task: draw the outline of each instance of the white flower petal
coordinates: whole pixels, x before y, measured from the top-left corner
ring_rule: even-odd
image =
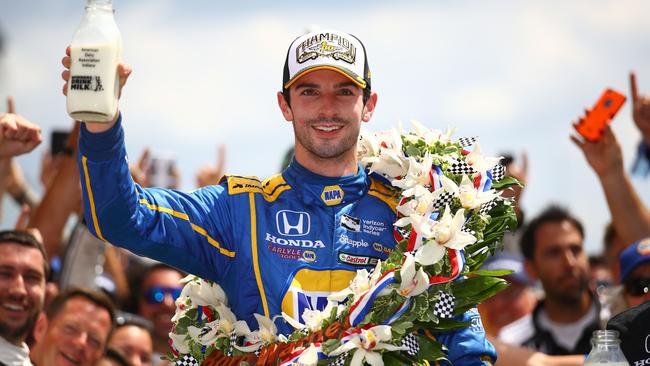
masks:
[[[372,366],[383,366],[384,364],[381,354],[374,352],[367,352],[365,355],[365,361]]]
[[[446,252],[446,248],[443,246],[438,244],[433,241],[430,241],[417,250],[415,254],[415,260],[419,263],[423,265],[431,265],[437,262],[445,256]]]
[[[302,353],[298,360],[297,359],[298,366],[316,366],[318,361],[318,352],[314,344],[310,344],[309,348],[308,348],[304,351]]]
[[[363,360],[364,360],[367,353],[364,349],[360,348],[355,351],[355,352],[351,360],[350,366],[362,366],[363,364]]]

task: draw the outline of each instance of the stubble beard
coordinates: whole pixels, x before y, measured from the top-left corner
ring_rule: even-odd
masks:
[[[342,124],[344,128],[353,128],[354,124],[352,121],[337,117],[332,118],[319,118],[306,120],[304,128],[296,128],[296,122],[293,122],[296,139],[305,149],[315,157],[321,159],[331,159],[338,158],[342,156],[353,148],[356,148],[359,134],[359,128],[356,133],[352,132],[335,141],[330,141],[320,144],[316,142],[308,132],[312,125],[318,123],[333,123]]]
[[[35,324],[39,314],[39,312],[35,312],[31,316],[27,318],[24,324],[17,326],[12,326],[1,320],[0,321],[0,336],[9,342],[14,344],[18,344],[24,342],[27,337],[28,333],[33,329],[34,324]]]
[[[583,300],[584,293],[588,288],[588,280],[585,278],[580,278],[579,280],[580,282],[577,290],[569,292],[567,291],[556,291],[550,292],[547,296],[552,296],[553,300],[557,302],[565,305],[568,307],[575,307],[581,304]]]

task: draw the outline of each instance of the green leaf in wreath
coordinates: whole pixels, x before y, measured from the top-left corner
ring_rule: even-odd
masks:
[[[338,339],[329,339],[322,343],[321,347],[323,351],[325,354],[329,354],[335,350],[341,345],[341,341]]]
[[[517,179],[510,176],[506,176],[497,182],[492,182],[491,188],[497,190],[502,190],[509,187],[516,186],[523,187],[523,186]]]

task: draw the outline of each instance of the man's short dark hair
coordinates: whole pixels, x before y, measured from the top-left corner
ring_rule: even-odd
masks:
[[[567,221],[573,225],[579,232],[582,238],[584,238],[584,232],[583,227],[579,220],[570,214],[568,210],[559,206],[551,205],[527,224],[520,240],[520,248],[523,255],[527,260],[533,260],[536,245],[535,238],[536,231],[544,224],[549,223],[559,223],[565,221]]]
[[[61,312],[66,303],[70,300],[76,298],[82,298],[105,310],[109,313],[111,324],[111,330],[115,325],[115,308],[110,298],[102,292],[90,289],[84,288],[70,287],[55,297],[46,311],[47,320],[51,320]]]
[[[5,230],[0,232],[0,245],[9,243],[14,244],[20,245],[25,247],[34,248],[38,249],[41,253],[43,257],[44,263],[44,275],[46,279],[49,274],[50,270],[48,258],[43,245],[36,237],[27,231],[21,230]]]
[[[364,106],[370,98],[372,92],[371,91],[370,87],[369,86],[363,89],[363,94],[362,99]],[[290,96],[289,89],[285,88],[283,88],[282,92],[286,102],[289,107],[291,107],[291,100]]]

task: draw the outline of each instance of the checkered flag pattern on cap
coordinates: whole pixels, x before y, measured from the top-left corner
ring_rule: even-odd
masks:
[[[434,315],[440,318],[450,318],[453,316],[453,312],[455,303],[455,297],[452,295],[442,291],[438,291],[438,300],[435,305],[434,310]]]
[[[505,175],[505,166],[498,164],[492,170],[492,180],[496,182],[496,181],[500,181]]]
[[[496,199],[494,199],[482,205],[481,206],[479,210],[479,214],[484,215],[488,214],[490,210],[492,210],[497,204]]]
[[[453,200],[454,194],[453,192],[443,192],[432,204],[434,209],[442,208],[449,204],[451,204],[452,200]]]
[[[182,358],[176,361],[176,365],[179,366],[199,366],[198,362],[193,356],[189,355],[184,355]]]
[[[457,161],[453,163],[452,164],[447,170],[448,173],[457,175],[464,174],[470,175],[473,174],[477,173],[475,169],[465,162],[461,161]]]
[[[402,340],[400,344],[400,347],[402,347],[406,348],[406,353],[411,356],[416,356],[420,349],[419,343],[416,336],[412,333],[408,333]]]
[[[477,141],[476,137],[462,137],[458,139],[458,142],[463,148],[471,146]]]

